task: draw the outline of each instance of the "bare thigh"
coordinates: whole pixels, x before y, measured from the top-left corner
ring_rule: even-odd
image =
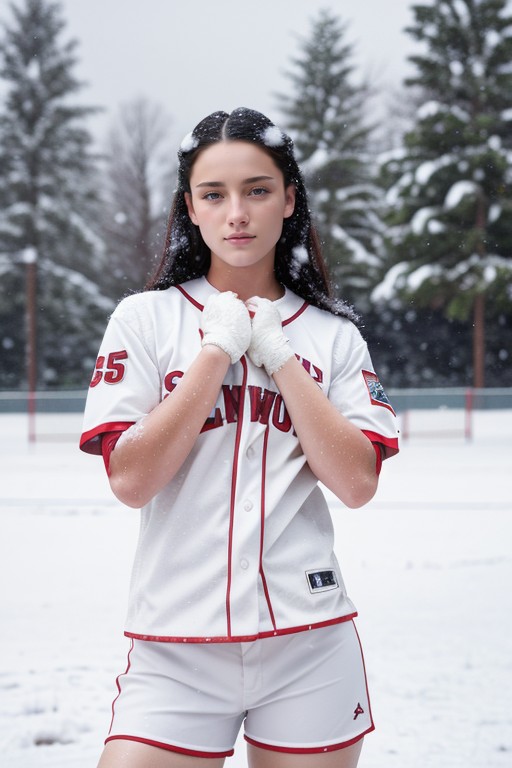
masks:
[[[224,764],[224,758],[199,758],[185,755],[131,740],[115,739],[106,744],[97,768],[221,768]]]
[[[356,743],[346,748],[327,753],[311,754],[296,754],[284,753],[258,748],[252,745],[248,744],[248,760],[249,768],[356,768],[359,758],[363,743],[363,738]]]

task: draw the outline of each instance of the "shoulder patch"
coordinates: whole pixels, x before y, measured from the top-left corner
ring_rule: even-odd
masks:
[[[372,405],[379,405],[387,408],[395,415],[396,415],[377,375],[373,372],[362,370],[362,374],[367,388]]]

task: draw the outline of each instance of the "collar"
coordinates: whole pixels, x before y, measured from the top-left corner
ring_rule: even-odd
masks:
[[[198,309],[202,311],[206,302],[210,295],[218,293],[218,290],[211,285],[205,277],[201,277],[196,279],[188,281],[176,287],[186,299],[190,302]],[[285,287],[284,288],[285,292],[284,296],[274,302],[280,313],[284,325],[291,323],[306,310],[309,305],[306,301]]]

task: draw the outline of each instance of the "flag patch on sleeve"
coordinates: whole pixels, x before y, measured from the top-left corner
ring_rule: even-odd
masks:
[[[395,415],[394,411],[379,379],[375,373],[364,370],[363,369],[362,374],[369,393],[371,404],[382,406],[387,408]]]

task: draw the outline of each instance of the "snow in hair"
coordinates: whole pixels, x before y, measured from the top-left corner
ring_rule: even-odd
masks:
[[[194,136],[192,132],[189,132],[183,139],[180,146],[180,150],[183,152],[188,152],[192,151],[197,148],[198,144],[198,139]]]
[[[300,272],[303,265],[307,264],[309,260],[309,256],[308,251],[306,247],[302,245],[299,245],[292,248],[292,255],[290,263],[290,272],[291,276],[295,279],[299,279]]]
[[[271,125],[264,130],[262,134],[262,140],[265,145],[271,147],[276,147],[284,145],[284,137],[282,132],[276,125]]]

